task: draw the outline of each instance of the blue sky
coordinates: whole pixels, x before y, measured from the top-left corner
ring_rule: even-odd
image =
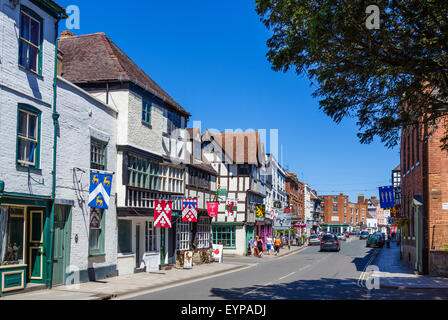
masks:
[[[192,121],[202,121],[202,128],[231,129],[279,129],[279,143],[283,145],[283,164],[323,195],[343,192],[350,196],[351,201],[357,201],[357,194],[378,195],[377,187],[390,184],[391,170],[399,164],[399,149],[386,149],[379,141],[368,145],[361,145],[356,135],[357,127],[354,119],[346,119],[338,126],[318,108],[318,101],[312,98],[313,89],[308,79],[291,72],[285,74],[272,71],[266,57],[266,41],[269,37],[269,33],[256,14],[254,1],[229,0],[225,1],[196,0],[190,1],[97,1],[77,0],[76,4],[80,9],[80,30],[71,30],[76,34],[104,32],[139,66],[180,104],[192,114]],[[76,3],[72,0],[56,0],[63,8]],[[65,29],[65,23],[61,22],[61,30]]]

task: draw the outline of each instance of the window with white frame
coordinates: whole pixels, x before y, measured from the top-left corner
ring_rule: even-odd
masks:
[[[176,228],[176,244],[177,250],[184,251],[189,250],[190,248],[190,223],[188,222],[178,222]]]
[[[145,251],[148,252],[158,251],[158,239],[159,233],[152,222],[147,221],[146,223],[145,230]]]
[[[197,232],[197,246],[199,249],[208,248],[210,247],[210,238],[211,228],[210,219],[207,217],[199,217],[198,221]]]

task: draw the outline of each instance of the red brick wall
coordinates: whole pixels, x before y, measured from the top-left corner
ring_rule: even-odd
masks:
[[[323,196],[324,200],[324,223],[346,223],[350,224],[350,209],[349,205],[348,196],[340,195],[336,195],[332,196]],[[332,216],[339,216],[339,221],[332,221]],[[333,205],[337,205],[338,212],[333,211]],[[337,198],[338,202],[334,202],[334,198]],[[346,217],[346,222],[345,221],[344,217]],[[346,211],[343,209],[346,208]]]

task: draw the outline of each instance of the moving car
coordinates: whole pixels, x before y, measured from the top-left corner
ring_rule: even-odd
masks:
[[[320,237],[317,235],[311,235],[309,238],[309,244],[310,246],[315,245],[320,245]]]
[[[374,247],[381,248],[384,246],[384,242],[382,241],[382,237],[380,233],[376,233],[369,236],[366,245],[366,247]]]
[[[340,251],[340,244],[337,236],[333,234],[325,234],[322,238],[320,244],[320,252],[329,250],[334,251]]]
[[[368,239],[369,235],[370,235],[368,231],[362,231],[360,234],[359,238],[360,240],[363,239]]]
[[[341,233],[338,233],[337,236],[338,240],[346,241],[346,238],[345,234]]]

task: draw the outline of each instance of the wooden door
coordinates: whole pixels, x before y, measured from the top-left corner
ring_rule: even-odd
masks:
[[[45,279],[44,278],[45,261],[44,260],[44,230],[45,214],[45,210],[41,208],[28,208],[28,232],[27,236],[28,242],[27,248],[28,260],[28,278],[30,282],[37,283],[44,283]]]

